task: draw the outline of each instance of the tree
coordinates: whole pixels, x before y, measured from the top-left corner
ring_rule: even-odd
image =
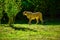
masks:
[[[22,7],[21,9],[21,0],[5,0],[4,4],[5,2],[5,11],[7,14],[9,18],[9,20],[8,24],[10,25],[14,23],[15,17],[20,10],[21,12]]]
[[[23,0],[22,3],[23,8],[26,10],[35,12],[39,11],[43,13],[44,15],[47,7],[46,1],[44,0],[25,0],[27,1]]]
[[[54,19],[56,12],[56,3],[55,5],[56,0],[46,0],[47,8],[49,11],[48,12],[50,15],[50,19]]]
[[[0,23],[1,25],[1,20],[3,16],[2,11],[3,13],[3,0],[0,0]]]

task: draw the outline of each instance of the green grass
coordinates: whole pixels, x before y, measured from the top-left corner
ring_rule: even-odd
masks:
[[[34,24],[30,25],[26,24],[14,24],[14,27],[9,27],[8,24],[3,24],[1,25],[0,26],[0,40],[60,40],[60,25],[43,25],[37,24],[39,25]]]

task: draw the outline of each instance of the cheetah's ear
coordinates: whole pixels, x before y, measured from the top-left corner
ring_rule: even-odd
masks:
[[[26,13],[28,11],[23,11]]]

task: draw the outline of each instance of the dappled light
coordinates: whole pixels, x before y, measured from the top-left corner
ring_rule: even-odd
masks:
[[[2,40],[6,39],[7,40],[7,39],[11,40],[9,39],[13,40],[13,37],[15,39],[16,37],[16,40],[26,40],[24,39],[28,40],[32,39],[30,40],[36,40],[34,39],[38,40],[36,39],[41,40],[39,39],[43,40],[46,39],[47,40],[51,40],[49,39],[54,40],[59,40],[60,38],[59,39],[60,35],[60,25],[38,25],[34,24],[30,25],[26,24],[14,24],[14,26],[13,27],[9,27],[7,24],[3,24],[1,28],[1,24],[0,27],[0,36],[1,38],[0,39]],[[4,25],[4,26],[3,27],[3,25]]]
[[[60,40],[60,9],[59,11],[60,7],[59,5],[60,3],[58,0],[0,0],[0,40]]]

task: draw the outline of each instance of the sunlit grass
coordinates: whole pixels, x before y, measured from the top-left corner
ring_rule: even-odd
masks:
[[[23,29],[22,30],[18,30],[18,29],[15,30],[14,28],[8,26],[8,24],[3,24],[3,25],[0,25],[0,40],[60,40],[60,25],[40,25],[39,23],[37,26],[36,24],[31,24],[30,26],[29,24],[14,24],[14,27],[16,27],[16,28],[21,28],[22,27],[25,28],[25,30]],[[32,29],[31,31],[30,29]],[[34,30],[36,30],[34,31]],[[29,29],[28,28],[29,28]],[[28,29],[28,30],[27,30]]]

